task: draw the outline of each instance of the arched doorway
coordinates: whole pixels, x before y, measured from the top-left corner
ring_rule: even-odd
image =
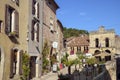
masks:
[[[95,50],[94,55],[100,54],[101,52],[99,50]]]
[[[105,61],[110,61],[111,59],[111,54],[110,56],[111,51],[107,49],[107,50],[104,51],[107,53],[104,53],[109,55],[107,56],[105,56]]]
[[[106,51],[104,52],[111,53],[111,51],[107,49],[108,50],[104,50]]]
[[[102,61],[101,56],[96,56],[99,54],[101,54],[101,51],[97,50],[95,50],[94,54],[96,58],[98,61]]]

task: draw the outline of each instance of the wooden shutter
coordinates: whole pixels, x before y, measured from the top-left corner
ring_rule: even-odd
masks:
[[[37,7],[37,15],[36,13],[38,19],[39,17],[39,3],[36,3]]]
[[[39,43],[39,24],[37,24],[37,40]]]
[[[23,54],[21,50],[20,55],[20,61],[19,70],[19,74],[22,75],[22,56]]]
[[[14,74],[13,73],[13,64],[14,54],[13,56],[14,52],[11,48],[10,59],[10,78],[13,78]]]
[[[35,14],[35,8],[34,3],[35,5],[35,0],[32,0],[32,14]]]
[[[10,6],[6,5],[5,16],[5,31],[7,35],[11,30],[10,28],[11,24],[10,26],[11,22],[11,16],[9,11],[9,7]]]
[[[36,21],[32,20],[31,32],[31,40],[34,40],[34,26],[35,22]]]
[[[19,15],[17,11],[15,11],[15,31],[17,34],[18,36],[19,34]]]

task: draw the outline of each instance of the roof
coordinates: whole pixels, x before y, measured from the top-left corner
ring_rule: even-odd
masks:
[[[74,37],[67,39],[68,40],[67,45],[67,46],[71,46],[69,47],[74,46],[89,46],[89,38],[90,37],[86,36],[82,35],[84,36]]]

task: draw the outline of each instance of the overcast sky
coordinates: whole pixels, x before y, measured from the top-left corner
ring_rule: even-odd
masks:
[[[86,30],[90,31],[99,30],[97,29],[101,26],[105,26],[105,29],[115,29],[116,33],[120,35],[120,0],[55,0],[59,6],[60,7],[57,11],[57,18],[62,22],[63,26],[70,28],[74,28]]]

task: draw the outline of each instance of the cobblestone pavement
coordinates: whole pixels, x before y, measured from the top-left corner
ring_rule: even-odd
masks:
[[[68,73],[68,71],[66,70],[68,70],[66,66],[65,68],[55,73],[51,72],[43,76],[39,79],[38,80],[58,80],[58,74],[61,74],[61,72],[63,76],[64,75]],[[71,76],[71,80],[91,80],[91,76],[87,76],[87,77],[86,79],[86,74],[83,72],[79,72],[81,73],[78,75],[72,74]],[[71,72],[74,73],[75,69],[75,67],[73,65],[71,68]],[[81,69],[79,69],[79,71],[83,70]],[[38,79],[34,79],[36,80]]]

